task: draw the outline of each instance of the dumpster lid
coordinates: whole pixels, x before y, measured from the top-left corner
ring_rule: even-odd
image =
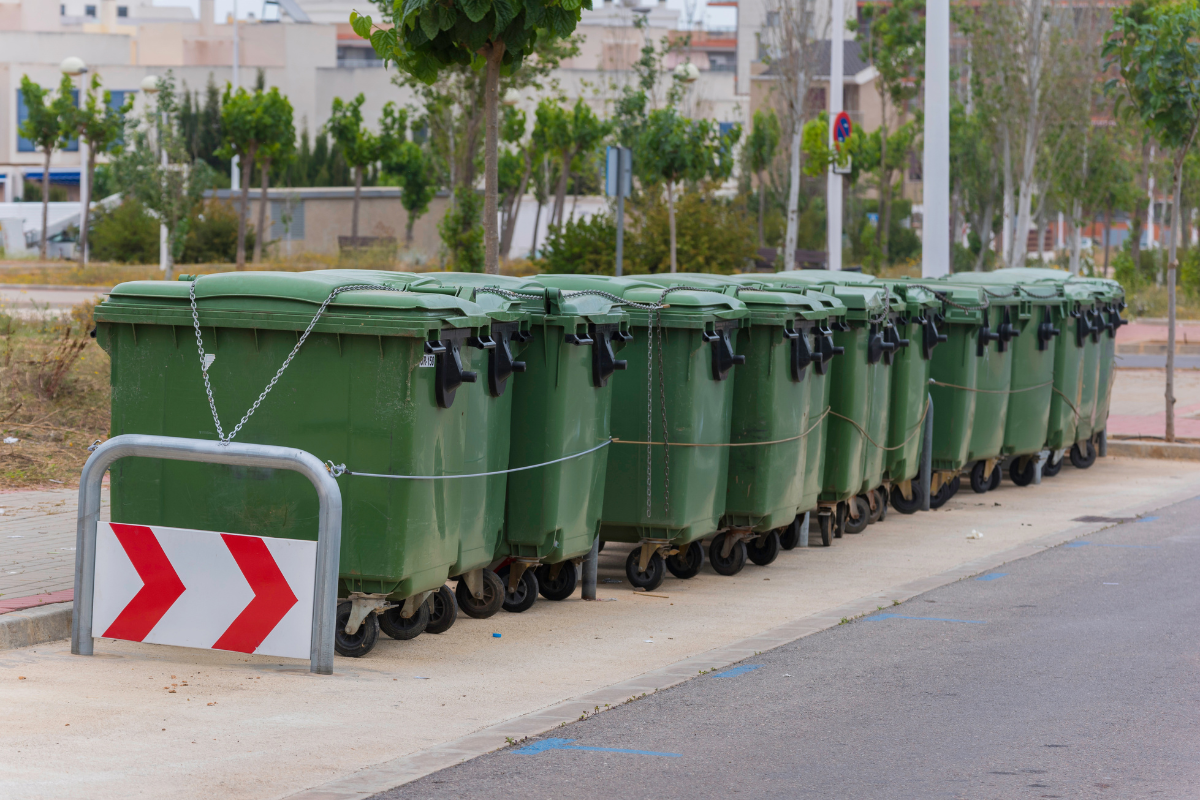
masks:
[[[893,307],[900,307],[910,314],[919,314],[925,309],[940,308],[941,304],[940,300],[929,287],[919,283],[911,283],[906,281],[886,279],[880,279],[878,283],[887,287],[893,296]]]
[[[770,286],[754,280],[752,275],[722,275],[707,273],[677,273],[672,275],[638,276],[646,281],[665,286],[684,286],[691,285],[712,287],[712,291],[731,293],[744,303],[750,311],[752,323],[782,325],[787,320],[798,316],[803,319],[823,319],[829,315],[820,304],[800,293],[775,290]]]
[[[640,278],[640,276],[622,277],[567,275],[548,275],[535,276],[533,280],[544,285],[559,288],[570,298],[573,291],[600,291],[610,293],[630,302],[641,304],[665,303],[668,307],[658,313],[663,325],[685,327],[697,327],[705,322],[719,320],[748,319],[750,310],[732,294],[720,293],[716,285],[711,292],[705,288],[688,289],[677,286],[665,287]],[[631,317],[648,313],[644,309],[628,308]]]
[[[446,285],[473,286],[484,290],[477,293],[475,301],[486,307],[494,301],[488,298],[500,298],[505,296],[486,289],[494,289],[524,295],[537,295],[515,298],[520,304],[521,311],[539,319],[573,317],[575,322],[579,321],[603,324],[618,323],[628,318],[623,306],[614,300],[598,295],[583,295],[572,297],[566,292],[550,298],[549,305],[546,296],[547,286],[528,278],[477,273],[447,272],[422,273],[430,279]],[[573,320],[555,319],[555,323],[574,324]]]

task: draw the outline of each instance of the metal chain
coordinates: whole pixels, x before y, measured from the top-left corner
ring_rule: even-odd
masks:
[[[189,295],[202,374],[209,405],[221,445],[231,442],[271,391],[294,358],[331,302],[341,293],[350,291],[376,290],[381,291],[404,292],[404,289],[386,286],[365,284],[340,287],[333,290],[323,303],[279,369],[253,404],[228,436],[225,435],[218,414],[208,372],[208,365],[199,322],[195,290],[198,278],[189,283]]]
[[[985,295],[983,305],[969,305],[961,304],[949,299],[948,293],[934,288],[927,285],[914,283],[908,285],[913,287],[922,289],[927,291],[934,295],[940,301],[957,309],[970,312],[987,310],[990,306],[990,303]]]

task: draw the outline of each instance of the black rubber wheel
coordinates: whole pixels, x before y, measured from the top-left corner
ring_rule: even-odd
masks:
[[[846,533],[857,534],[864,532],[870,523],[870,509],[869,502],[864,495],[860,495],[848,501],[857,504],[858,519],[856,520],[847,513],[847,518],[844,527]]]
[[[401,607],[390,608],[378,615],[378,622],[381,631],[390,637],[397,640],[409,640],[417,637],[427,628],[430,618],[430,610],[427,598],[412,616],[406,619],[401,616]]]
[[[761,566],[767,566],[777,558],[781,548],[779,529],[775,529],[760,537],[750,540],[747,545],[747,557],[755,564]]]
[[[704,563],[704,549],[702,543],[698,541],[693,541],[684,550],[665,559],[665,567],[675,577],[681,579],[690,579],[698,574]]]
[[[632,585],[636,588],[652,591],[660,586],[665,577],[666,566],[660,553],[656,551],[651,557],[644,572],[639,570],[640,563],[641,547],[635,547],[629,554],[626,561],[626,575]]]
[[[536,600],[539,590],[537,578],[533,569],[527,569],[522,573],[515,589],[509,589],[509,582],[510,566],[506,565],[496,572],[497,577],[501,580],[504,590],[504,600],[501,606],[507,611],[513,613],[521,613],[530,608]]]
[[[792,550],[798,545],[800,538],[801,530],[800,526],[804,521],[804,515],[799,515],[787,526],[782,528],[779,536],[780,540],[780,545],[783,550]]]
[[[878,521],[881,522],[886,521],[889,506],[888,491],[881,486],[877,491],[880,507]]]
[[[377,641],[379,633],[379,626],[376,614],[372,613],[364,620],[355,634],[351,635],[345,633],[345,627],[349,619],[352,605],[348,600],[338,604],[335,627],[335,652],[340,655],[348,657],[363,657],[372,650]]]
[[[842,538],[846,531],[846,527],[849,517],[847,502],[839,502],[836,507],[835,518],[835,524],[833,530],[834,538]]]
[[[425,629],[425,633],[434,634],[440,634],[450,629],[456,621],[458,616],[458,606],[454,592],[448,586],[444,585],[427,600],[430,611],[429,622]]]
[[[503,606],[505,585],[493,571],[484,568],[483,573],[483,597],[478,599],[472,594],[465,581],[460,578],[456,586],[455,594],[459,608],[470,617],[478,619],[486,619],[496,614]]]
[[[537,571],[537,576],[538,589],[542,596],[549,600],[560,601],[569,597],[574,593],[577,586],[577,571],[574,563],[567,562],[562,564],[555,579],[551,579],[552,565],[546,564],[541,565]]]
[[[972,467],[970,474],[970,485],[974,492],[981,494],[988,492],[991,488],[991,474],[985,473],[986,465],[986,461],[977,461]]]
[[[721,556],[727,534],[723,532],[712,539],[709,549],[709,560],[713,568],[717,573],[728,576],[735,575],[743,569],[747,560],[747,550],[744,540],[737,541],[730,550],[728,556]]]
[[[1009,467],[1009,476],[1012,482],[1018,486],[1025,487],[1033,483],[1036,468],[1037,456],[1033,456],[1025,460],[1025,468],[1021,470],[1020,465],[1023,459],[1019,458],[1014,458]]]
[[[936,509],[942,507],[955,493],[955,488],[954,483],[960,479],[956,477],[950,481],[943,483],[938,490],[931,498],[930,505],[931,509]]]
[[[1097,453],[1093,443],[1089,440],[1084,443],[1086,446],[1086,452],[1080,447],[1080,443],[1074,444],[1070,451],[1070,458],[1072,465],[1079,469],[1086,469],[1093,465],[1097,457]]]
[[[1058,475],[1062,468],[1063,463],[1065,459],[1060,457],[1057,463],[1053,463],[1053,452],[1050,457],[1043,466],[1042,471],[1043,478],[1054,477]]]
[[[990,479],[989,490],[994,490],[1000,487],[1002,476],[1002,471],[998,463],[994,468]]]
[[[872,490],[861,497],[867,500],[869,509],[872,498],[875,502],[875,509],[868,512],[868,524],[873,524],[879,521],[885,513],[884,507],[881,498],[882,492]]]
[[[835,527],[835,519],[833,514],[818,514],[818,528],[821,538],[822,546],[827,547],[832,546],[833,530]]]
[[[961,476],[956,475],[950,483],[950,491],[948,499],[951,498],[957,494],[961,487]],[[995,481],[997,486],[999,485],[997,474],[999,473],[994,470],[993,475],[993,481]]]
[[[899,512],[905,514],[913,514],[921,510],[925,491],[923,486],[914,481],[911,485],[912,500],[905,500],[899,486],[893,486],[890,495],[891,505]]]

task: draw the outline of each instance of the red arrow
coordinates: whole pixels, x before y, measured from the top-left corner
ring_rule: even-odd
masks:
[[[111,523],[111,528],[128,556],[143,583],[142,587],[102,635],[107,637],[136,641],[143,640],[186,589],[151,529],[145,526]]]
[[[255,595],[251,601],[215,643],[212,648],[247,653],[254,652],[280,621],[298,601],[263,540],[259,537],[222,534],[223,539]]]

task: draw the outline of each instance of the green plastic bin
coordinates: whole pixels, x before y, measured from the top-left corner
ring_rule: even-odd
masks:
[[[480,306],[454,295],[361,289],[337,295],[241,433],[238,440],[299,448],[358,472],[425,476],[482,473],[491,465],[471,426],[474,373],[484,367],[483,351],[470,346],[488,333],[492,320]],[[402,480],[345,475],[340,478],[344,508],[338,596],[352,600],[338,605],[337,652],[360,656],[372,647],[379,628],[373,614],[350,635],[343,629],[353,603],[364,602],[377,611],[381,602],[415,600],[389,612],[414,614],[428,594],[438,590],[463,558],[492,549],[496,533],[476,523],[481,514],[496,518],[485,478],[450,480]],[[197,349],[187,281],[121,283],[96,310],[97,339],[111,356],[112,434],[136,433],[216,440]],[[204,276],[196,282],[197,305],[214,399],[227,433],[270,382],[330,294],[343,287],[377,283],[358,270],[292,274],[243,272]],[[317,499],[303,477],[282,471],[138,458],[121,460],[112,471],[112,519],[117,521],[311,540],[317,536]]]
[[[734,402],[734,367],[746,359],[737,354],[740,329],[749,325],[749,309],[732,294],[664,287],[640,279],[573,275],[541,275],[533,280],[569,293],[582,290],[601,291],[643,306],[665,302],[670,307],[655,311],[628,307],[633,338],[623,351],[629,370],[614,383],[612,429],[615,439],[609,457],[600,535],[602,540],[641,544],[631,552],[625,568],[633,585],[648,588],[660,585],[666,569],[685,577],[695,569],[697,550],[689,545],[720,531],[728,486],[729,440]],[[719,547],[714,569],[735,571],[746,558],[744,543],[727,539],[730,548]],[[653,362],[649,360],[648,333],[653,333]]]

